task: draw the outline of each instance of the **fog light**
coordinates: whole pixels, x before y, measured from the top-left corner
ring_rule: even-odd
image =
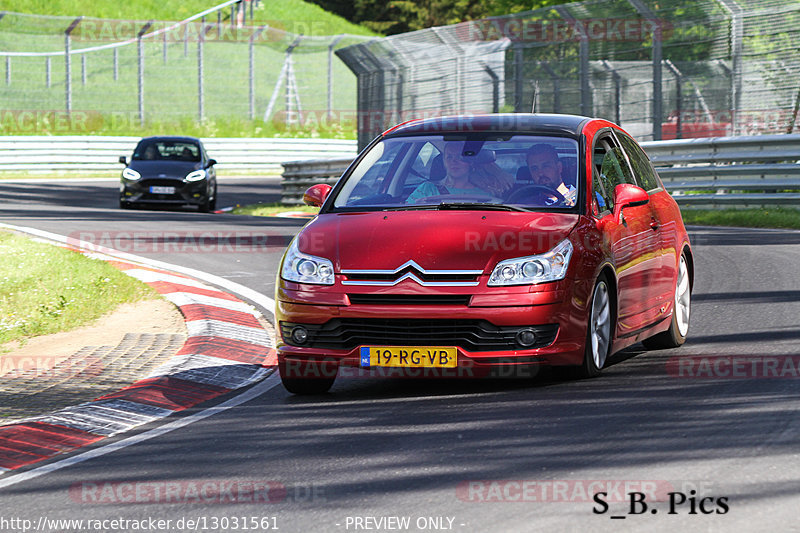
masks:
[[[305,327],[301,326],[297,326],[291,330],[291,338],[294,343],[300,345],[305,344],[308,338],[308,332]]]
[[[516,335],[516,341],[520,346],[527,347],[532,346],[536,341],[536,335],[534,331],[530,329],[524,329],[519,331]]]

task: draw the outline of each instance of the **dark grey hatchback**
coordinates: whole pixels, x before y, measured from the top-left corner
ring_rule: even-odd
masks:
[[[217,161],[209,158],[200,140],[192,137],[163,136],[142,138],[137,145],[129,163],[124,155],[118,160],[127,167],[122,171],[120,190],[120,208],[129,208],[136,204],[148,204],[182,206],[189,205],[197,206],[201,212],[207,212],[216,208],[217,186],[214,166]]]

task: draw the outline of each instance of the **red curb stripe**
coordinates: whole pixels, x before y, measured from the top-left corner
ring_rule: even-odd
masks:
[[[5,468],[12,469],[36,462],[65,451],[69,451],[96,442],[104,437],[80,430],[41,422],[30,422],[0,427],[0,466]]]
[[[180,411],[221,395],[230,391],[230,389],[218,386],[193,382],[173,377],[163,376],[139,381],[117,392],[98,398],[98,400],[119,399],[155,406],[174,411]]]
[[[18,450],[19,449],[10,449],[0,445],[0,467],[9,469],[13,469],[43,460],[49,456],[39,455]]]
[[[262,329],[264,328],[255,317],[249,313],[200,304],[191,304],[178,307],[184,316],[186,321],[203,320],[214,320],[231,323],[239,325]]]
[[[262,365],[269,353],[270,348],[263,346],[233,339],[210,336],[194,336],[189,338],[181,349],[176,355],[196,354],[222,358],[244,363]]]
[[[240,302],[241,300],[224,292],[212,289],[204,289],[192,286],[183,285],[175,283],[163,281],[156,281],[154,282],[148,282],[148,284],[161,294],[166,294],[180,292],[209,296],[230,301]]]
[[[267,356],[261,366],[269,367],[273,367],[278,365],[277,357],[277,350],[273,349],[269,349]]]

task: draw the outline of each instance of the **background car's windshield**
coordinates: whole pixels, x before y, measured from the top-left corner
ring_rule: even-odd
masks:
[[[133,155],[133,160],[166,160],[196,162],[200,162],[200,149],[198,145],[187,141],[142,141],[136,148]]]
[[[347,179],[334,200],[334,207],[384,208],[394,206],[423,206],[453,203],[504,204],[536,209],[573,207],[576,203],[579,184],[577,177],[578,145],[574,139],[544,136],[493,134],[482,136],[470,135],[440,135],[388,138],[372,147]]]

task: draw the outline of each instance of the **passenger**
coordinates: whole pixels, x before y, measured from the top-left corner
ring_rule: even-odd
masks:
[[[493,161],[482,163],[471,163],[469,158],[475,156],[462,156],[463,143],[450,143],[445,144],[443,159],[446,174],[443,180],[436,183],[432,181],[426,181],[420,184],[406,199],[406,203],[414,203],[423,198],[443,195],[484,197],[488,200],[492,197],[498,197],[512,185],[513,178],[498,167]]]

